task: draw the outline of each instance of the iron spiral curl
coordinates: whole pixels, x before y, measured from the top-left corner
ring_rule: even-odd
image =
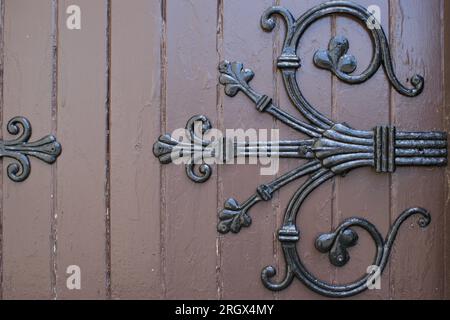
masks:
[[[410,217],[419,215],[419,227],[424,228],[430,224],[431,216],[426,210],[418,207],[405,210],[396,220],[384,239],[374,224],[365,219],[353,218],[345,220],[332,232],[319,235],[316,239],[315,246],[318,251],[328,255],[331,264],[338,267],[346,265],[350,259],[350,248],[356,245],[359,237],[356,228],[366,231],[372,238],[376,248],[373,264],[377,269],[348,284],[334,285],[318,279],[305,267],[298,253],[297,245],[300,238],[300,232],[297,226],[297,217],[304,202],[312,192],[324,183],[337,176],[345,176],[349,171],[362,167],[372,167],[378,173],[393,173],[398,166],[447,166],[447,132],[416,132],[400,131],[392,126],[378,126],[370,130],[356,130],[343,123],[336,123],[321,113],[304,97],[297,81],[297,71],[301,66],[301,60],[297,53],[301,37],[312,24],[324,17],[334,14],[349,15],[364,23],[375,18],[367,9],[360,5],[346,1],[325,2],[309,10],[296,20],[287,8],[273,6],[266,10],[261,17],[261,27],[270,33],[276,26],[276,16],[281,17],[286,26],[286,34],[282,50],[277,65],[281,71],[286,91],[292,103],[306,121],[301,120],[280,108],[269,96],[256,91],[250,84],[255,75],[251,69],[244,68],[243,63],[223,61],[219,65],[219,81],[224,87],[225,94],[232,98],[240,92],[247,96],[255,105],[257,111],[267,114],[309,138],[304,140],[270,142],[278,147],[279,157],[308,160],[271,182],[258,186],[255,193],[245,201],[240,202],[232,198],[225,201],[224,209],[219,212],[217,230],[221,233],[238,233],[252,225],[250,209],[258,203],[271,200],[274,193],[289,184],[306,177],[305,181],[294,194],[286,209],[283,223],[278,233],[278,239],[282,246],[286,262],[284,278],[275,282],[276,269],[270,265],[261,271],[261,281],[268,290],[278,291],[286,289],[296,277],[310,289],[324,296],[342,298],[352,296],[367,290],[373,277],[381,273],[386,265],[397,234],[402,224]],[[314,64],[319,68],[330,70],[339,80],[356,85],[371,79],[382,65],[391,84],[400,94],[410,97],[418,96],[424,89],[424,78],[418,74],[411,77],[411,87],[407,87],[398,80],[394,70],[388,42],[382,26],[378,23],[376,28],[369,29],[373,42],[373,55],[368,67],[359,74],[353,74],[357,68],[357,58],[351,54],[349,40],[339,35],[332,38],[327,49],[318,50],[313,57]],[[191,141],[185,147],[206,151],[207,157],[215,155],[206,147],[210,142],[196,135],[193,124],[200,121],[202,134],[211,129],[211,124],[205,116],[195,116],[188,123],[186,128]],[[173,150],[183,144],[164,134],[154,145],[154,153],[164,164],[172,162]],[[211,168],[206,163],[200,164],[199,173],[195,173],[195,156],[186,167],[187,177],[196,182],[204,182],[211,176]],[[242,151],[233,156],[248,156],[248,145],[233,144],[233,149]]]

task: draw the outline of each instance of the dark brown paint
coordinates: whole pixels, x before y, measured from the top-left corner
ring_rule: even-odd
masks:
[[[450,4],[448,1],[444,1],[444,11],[443,15],[444,21],[443,27],[444,37],[443,36],[444,44],[444,66],[443,70],[444,76],[444,124],[445,128],[450,128],[450,23],[448,23],[450,16]],[[445,185],[446,187],[446,193],[444,210],[445,228],[444,238],[445,238],[444,246],[445,266],[445,298],[450,299],[450,250],[449,252],[450,244],[449,236],[450,224],[450,169],[447,168],[445,177],[447,182]]]
[[[374,223],[382,234],[386,235],[390,225],[389,208],[390,201],[389,188],[389,175],[377,174],[372,169],[362,168],[349,173],[345,178],[337,178],[335,189],[335,206],[333,222],[336,228],[344,219],[356,216],[362,217]],[[370,129],[382,124],[389,125],[390,105],[389,101],[390,85],[382,67],[373,78],[363,84],[354,86],[343,83],[337,79],[333,79],[334,118],[340,122],[344,122],[356,128]],[[372,56],[371,42],[369,33],[365,30],[366,26],[344,17],[337,17],[334,32],[338,35],[343,34],[349,39],[350,47],[349,52],[358,58],[358,68],[355,72],[361,72],[367,67]],[[375,249],[369,234],[360,231],[358,245],[351,249],[351,262],[345,267],[337,270],[336,282],[341,283],[347,283],[366,273],[373,260]],[[381,290],[369,290],[354,299],[389,299],[389,266],[383,274],[381,280]],[[365,6],[378,5],[381,11],[381,24],[389,39],[389,4],[387,0],[366,0],[358,2]]]
[[[163,297],[162,280],[163,272],[161,268],[160,239],[160,166],[152,154],[152,147],[147,137],[159,135],[163,128],[159,121],[160,115],[161,93],[160,67],[161,17],[160,5],[157,1],[133,0],[133,6],[121,0],[111,0],[112,29],[111,107],[111,275],[112,299],[126,299],[135,298],[146,299]],[[131,58],[129,48],[136,48]]]
[[[177,0],[73,0],[1,0],[5,16],[0,21],[0,121],[3,137],[8,136],[4,127],[8,119],[19,114],[31,119],[34,135],[56,134],[63,145],[63,153],[54,167],[33,161],[31,177],[20,185],[1,177],[0,204],[0,280],[2,296],[6,299],[133,299],[193,298],[222,299],[321,299],[297,281],[284,292],[273,293],[265,289],[258,278],[265,265],[274,265],[283,273],[283,255],[276,236],[286,206],[298,183],[284,189],[270,202],[258,204],[252,212],[253,225],[238,235],[219,236],[216,231],[217,211],[230,196],[242,201],[260,184],[273,178],[259,176],[259,166],[219,166],[207,183],[198,186],[187,179],[182,166],[161,166],[152,154],[151,145],[159,134],[183,127],[192,114],[206,114],[217,128],[280,128],[281,138],[298,138],[296,133],[257,111],[244,97],[228,98],[217,83],[217,65],[221,59],[238,60],[255,71],[254,87],[271,95],[284,110],[297,114],[286,95],[275,63],[283,41],[284,26],[280,25],[275,33],[265,33],[258,24],[262,11],[272,5],[287,6],[297,17],[322,0],[209,1]],[[338,283],[353,280],[365,272],[374,252],[370,238],[361,232],[359,245],[351,250],[350,265],[338,270],[330,265],[327,256],[316,251],[313,244],[316,235],[329,231],[348,216],[359,216],[370,219],[384,234],[400,212],[412,206],[426,206],[433,215],[432,226],[422,230],[412,221],[402,227],[392,253],[392,260],[382,279],[382,290],[365,292],[359,299],[427,299],[448,297],[450,284],[448,247],[449,213],[448,178],[441,169],[400,169],[390,177],[364,168],[324,185],[306,201],[299,218],[302,237],[299,248],[306,265],[321,279]],[[325,48],[331,35],[342,34],[350,39],[350,52],[356,56],[362,69],[368,63],[372,50],[368,33],[357,23],[346,17],[322,19],[310,28],[300,44],[302,66],[299,70],[299,80],[306,96],[323,114],[361,129],[369,129],[378,124],[393,124],[404,130],[450,130],[449,29],[450,7],[446,0],[359,0],[362,5],[378,4],[382,10],[382,23],[389,37],[396,70],[403,83],[415,72],[423,73],[427,82],[423,95],[413,99],[400,96],[390,87],[382,70],[368,82],[357,86],[346,85],[311,63],[315,50]],[[82,30],[70,31],[65,26],[66,6],[77,3],[82,9]],[[82,291],[67,291],[65,269],[72,264],[80,265],[82,272]],[[280,174],[298,165],[296,160],[280,160]]]
[[[57,136],[67,146],[57,164],[57,178],[56,183],[57,197],[57,297],[70,299],[79,298],[98,299],[105,298],[105,274],[106,270],[105,257],[105,166],[106,153],[105,138],[105,110],[104,105],[107,98],[106,57],[107,52],[106,43],[107,28],[106,1],[76,0],[78,1],[59,1],[58,62],[58,91]],[[82,10],[82,30],[67,30],[65,9],[72,4],[79,5]],[[81,268],[82,290],[68,290],[66,286],[66,268],[71,265],[77,265]]]
[[[33,170],[28,180],[20,184],[14,183],[8,179],[3,179],[2,191],[3,197],[3,298],[8,299],[24,298],[29,299],[49,299],[53,297],[51,282],[52,271],[50,267],[51,255],[51,245],[49,238],[51,229],[52,193],[52,168],[44,163],[32,162]],[[5,1],[4,42],[3,99],[2,119],[9,119],[17,115],[25,115],[33,125],[33,136],[43,136],[52,131],[51,105],[52,83],[52,4],[50,0],[38,1],[15,0]],[[9,162],[7,159],[4,163],[4,171]],[[8,136],[4,126],[3,137]]]
[[[444,213],[442,204],[444,203],[444,175],[442,170],[428,169],[423,170],[417,169],[408,170],[400,169],[392,177],[392,219],[396,218],[401,211],[410,206],[419,206],[427,208],[432,214],[432,224],[427,232],[412,223],[404,227],[398,237],[392,253],[391,266],[391,297],[397,299],[413,298],[418,299],[443,299],[444,255]],[[393,92],[391,97],[393,122],[399,129],[418,130],[443,130],[443,114],[442,37],[442,1],[425,2],[414,0],[399,0],[391,2],[391,8],[397,18],[392,22],[393,28],[392,37],[393,55],[399,77],[405,80],[413,74],[418,72],[425,75],[428,84],[422,94],[414,99],[406,99]]]
[[[217,298],[216,263],[216,242],[218,237],[215,226],[216,222],[217,202],[216,177],[212,177],[205,185],[194,184],[186,178],[184,166],[175,166],[173,169],[166,168],[163,184],[165,189],[164,226],[164,265],[166,298],[172,299],[189,298],[193,295],[199,298]],[[217,123],[216,108],[216,92],[218,58],[216,49],[217,5],[214,1],[206,0],[194,1],[166,1],[167,50],[166,63],[167,76],[165,86],[165,124],[167,132],[184,127],[188,119],[194,114],[206,114],[215,125]]]
[[[315,239],[319,234],[331,231],[332,225],[332,212],[335,199],[333,195],[334,180],[326,183],[309,196],[302,207],[298,218],[302,239],[298,245],[300,253],[307,267],[314,272],[317,277],[332,282],[335,276],[335,270],[329,263],[328,256],[317,251],[314,246]],[[328,116],[332,116],[332,78],[330,73],[321,71],[313,64],[313,54],[319,48],[327,48],[332,32],[332,18],[325,18],[311,26],[301,40],[299,53],[302,60],[302,66],[298,72],[298,79],[306,97],[319,111]],[[288,289],[277,294],[280,299],[322,299],[322,297],[308,290],[302,283],[295,281]],[[297,181],[286,187],[279,194],[279,204],[277,224],[274,228],[279,228],[282,222],[284,212],[290,199],[298,188],[304,181]],[[280,5],[290,8],[292,13],[298,16],[310,8],[323,2],[319,0],[300,1],[290,0],[281,0]],[[281,75],[278,71],[277,93],[281,108],[298,117],[299,113],[290,101],[285,90]],[[280,129],[280,136],[284,139],[298,139],[299,134],[281,124],[276,124]],[[280,173],[293,169],[298,166],[298,160],[281,160]],[[277,240],[275,243],[278,254],[279,268],[284,266],[284,259],[281,247]],[[277,46],[280,50],[284,37],[284,27],[280,27]],[[275,58],[281,53],[279,51]]]

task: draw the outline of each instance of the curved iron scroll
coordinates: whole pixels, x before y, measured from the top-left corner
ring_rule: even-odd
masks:
[[[48,135],[35,142],[28,142],[32,134],[32,129],[29,120],[23,117],[19,116],[12,119],[8,122],[7,129],[10,134],[18,136],[17,138],[9,141],[4,140],[0,140],[0,158],[6,157],[15,160],[14,162],[8,165],[7,170],[8,177],[15,182],[21,182],[27,179],[31,171],[30,156],[37,158],[49,164],[54,163],[61,153],[62,147],[53,135]]]
[[[319,19],[331,14],[347,14],[364,22],[374,18],[365,7],[346,1],[335,1],[320,5],[308,11],[296,20],[287,9],[277,6],[272,7],[265,11],[261,20],[262,29],[272,31],[276,23],[275,16],[280,16],[286,25],[287,32],[281,55],[278,59],[278,67],[282,73],[286,90],[293,104],[307,121],[302,121],[287,113],[274,104],[271,98],[254,90],[249,84],[255,74],[249,69],[245,69],[241,63],[226,61],[220,64],[220,83],[225,86],[225,92],[230,98],[241,92],[254,102],[258,111],[269,114],[290,127],[310,137],[310,140],[286,141],[277,142],[280,157],[307,159],[308,162],[267,184],[259,186],[255,194],[242,204],[234,199],[228,199],[219,215],[218,231],[222,233],[237,233],[244,227],[249,227],[252,221],[248,210],[260,201],[269,201],[277,190],[289,183],[304,177],[309,177],[293,196],[286,210],[283,224],[278,234],[286,260],[286,270],[283,280],[276,283],[273,279],[277,271],[271,266],[264,268],[261,275],[263,284],[270,290],[278,291],[287,288],[296,277],[312,290],[327,297],[347,297],[360,293],[368,288],[369,281],[377,270],[352,283],[344,285],[333,285],[317,279],[303,264],[296,248],[300,233],[296,223],[298,214],[305,199],[319,186],[337,175],[344,175],[351,170],[361,167],[372,167],[379,173],[393,173],[397,166],[445,166],[447,162],[447,134],[443,132],[410,132],[398,131],[394,126],[380,126],[368,131],[356,130],[343,123],[336,123],[319,112],[304,97],[297,82],[296,73],[301,64],[297,53],[299,40],[310,25]],[[370,30],[374,45],[374,53],[368,68],[358,75],[353,74],[357,65],[356,58],[349,53],[349,41],[343,36],[332,37],[328,49],[316,51],[313,61],[317,67],[327,69],[342,81],[351,84],[360,84],[371,78],[382,65],[392,86],[401,94],[411,97],[419,95],[424,90],[424,78],[418,74],[411,77],[411,87],[401,84],[394,72],[388,44],[384,31],[381,27]],[[413,208],[403,212],[393,224],[385,240],[373,224],[362,218],[352,218],[345,221],[334,231],[318,236],[314,245],[320,252],[327,253],[332,264],[339,267],[344,266],[350,259],[348,249],[357,244],[358,236],[354,228],[358,227],[368,232],[376,245],[376,254],[373,264],[382,272],[387,263],[393,242],[402,223],[413,215],[419,216],[419,226],[426,227],[431,221],[430,214],[423,208]],[[163,164],[172,161],[173,149],[181,144],[166,134],[154,146],[154,152]],[[200,166],[199,173],[194,173],[194,164],[186,166],[188,175],[194,182],[205,182],[211,174],[211,168],[205,164]],[[193,128],[193,121],[198,120],[203,123],[202,133],[212,128],[206,116],[196,116],[189,121],[187,126],[191,137],[193,157],[196,137]],[[201,140],[200,147],[207,157],[213,155],[206,142]]]

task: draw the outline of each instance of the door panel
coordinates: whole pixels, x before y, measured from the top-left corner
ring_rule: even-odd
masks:
[[[444,265],[445,273],[445,279],[444,284],[445,290],[444,294],[446,299],[450,299],[450,274],[448,266],[450,262],[449,247],[450,242],[449,241],[448,231],[450,227],[450,220],[447,215],[450,211],[450,169],[447,167],[444,183],[445,187],[445,192],[444,219],[445,223],[444,228],[444,252],[446,253]],[[444,75],[444,98],[445,98],[443,114],[444,114],[444,119],[443,123],[445,128],[450,128],[450,63],[448,63],[450,56],[450,26],[448,22],[443,25],[444,53],[444,69],[443,67]],[[450,3],[444,1],[443,5],[444,7],[444,22],[450,18]]]
[[[329,264],[328,255],[316,254],[316,249],[311,245],[318,233],[331,231],[332,225],[332,219],[335,183],[333,180],[322,186],[309,196],[303,206],[298,218],[298,225],[307,227],[302,228],[302,241],[298,243],[299,252],[303,257],[306,267],[313,271],[316,276],[328,282],[332,282],[335,278],[336,270]],[[300,42],[300,49],[299,53],[302,60],[302,66],[297,73],[298,79],[306,97],[320,112],[328,117],[332,117],[332,78],[329,72],[319,72],[313,62],[312,57],[317,48],[326,48],[332,35],[332,18],[328,17],[310,26]],[[289,288],[278,293],[279,299],[319,299],[322,297],[305,288],[302,283],[295,281]],[[304,180],[294,182],[279,192],[279,200],[277,214],[278,218],[275,230],[279,229],[284,217],[284,212],[289,200]],[[280,5],[290,9],[294,15],[299,15],[324,1],[318,0],[300,1],[290,0],[281,0]],[[281,75],[277,71],[277,93],[281,108],[296,116],[299,112],[293,105],[286,93]],[[276,127],[280,129],[280,138],[285,139],[298,139],[300,134],[280,123],[276,123]],[[298,168],[298,160],[282,159],[280,163],[280,174]],[[278,40],[276,44],[277,52],[275,59],[280,55],[286,27],[281,26],[277,36]],[[278,263],[278,270],[284,270],[284,259],[281,246],[276,240]],[[308,137],[302,134],[302,140]]]
[[[362,168],[349,173],[345,178],[337,178],[335,189],[335,209],[333,219],[334,229],[345,219],[356,216],[364,218],[376,225],[383,236],[387,234],[391,224],[390,217],[390,176],[385,174],[375,174],[372,168]],[[358,85],[349,85],[335,78],[333,79],[334,89],[333,95],[334,117],[336,121],[348,123],[353,128],[371,129],[379,125],[390,125],[390,82],[381,68],[376,75],[365,83]],[[348,52],[358,58],[358,67],[354,73],[359,74],[365,70],[369,64],[372,57],[372,50],[370,35],[366,30],[366,26],[344,16],[336,17],[335,33],[348,37],[350,47]],[[371,265],[375,254],[375,246],[369,234],[365,232],[359,232],[358,245],[352,248],[351,259],[347,266],[343,268],[338,268],[336,280],[340,283],[348,283],[367,273],[367,267]],[[373,1],[358,1],[366,7],[373,5],[378,6],[380,13],[380,22],[388,38],[390,33],[389,4],[387,0]],[[389,299],[389,268],[382,273],[381,284],[381,290],[370,290],[357,298]]]
[[[216,264],[217,260],[217,234],[215,228],[216,216],[205,213],[214,211],[217,206],[217,182],[215,173],[205,185],[193,184],[186,176],[184,166],[175,166],[172,171],[170,167],[163,169],[163,223],[162,228],[165,289],[167,299],[188,299],[193,293],[200,298],[215,298],[217,294]],[[213,124],[217,123],[216,110],[216,81],[217,51],[216,46],[217,4],[208,0],[194,2],[169,1],[164,3],[166,16],[165,42],[167,50],[164,54],[166,78],[165,76],[164,98],[165,126],[166,132],[185,127],[187,120],[192,116],[198,114],[206,114]]]
[[[159,162],[152,156],[152,148],[145,137],[157,136],[164,126],[160,123],[161,113],[161,68],[160,47],[162,30],[161,7],[157,1],[133,1],[133,7],[123,0],[112,0],[111,5],[111,60],[110,155],[110,194],[111,240],[110,244],[111,260],[111,285],[112,297],[125,299],[136,297],[142,299],[163,297],[161,236],[160,231],[161,220],[160,198],[162,194]],[[134,48],[133,57],[130,60],[130,48]],[[149,34],[142,30],[153,30]]]
[[[221,237],[221,271],[222,295],[223,299],[273,299],[274,293],[265,290],[260,280],[261,267],[271,264],[275,261],[273,244],[276,227],[276,216],[273,211],[274,203],[266,202],[257,205],[251,214],[253,222],[251,227],[243,230],[237,235],[229,234]],[[274,90],[272,71],[273,67],[273,35],[269,33],[259,32],[260,28],[259,23],[260,13],[273,3],[269,0],[255,2],[252,7],[242,1],[223,1],[223,23],[222,58],[232,61],[239,60],[247,67],[252,69],[256,75],[252,83],[258,91],[272,94]],[[223,165],[220,169],[221,177],[221,198],[220,209],[227,198],[233,198],[239,201],[243,201],[255,192],[257,186],[272,180],[272,176],[266,177],[259,175],[260,168],[255,165]],[[224,97],[220,88],[222,98],[221,113],[224,129],[246,129],[272,128],[274,124],[273,120],[268,116],[258,113],[251,102],[243,96],[238,96],[234,99]],[[245,30],[242,26],[244,21],[248,21]]]
[[[280,159],[280,171],[274,176],[260,176],[261,165],[213,165],[211,178],[202,185],[189,180],[183,165],[161,165],[152,153],[152,145],[160,135],[182,128],[192,116],[204,114],[217,129],[278,129],[282,140],[306,138],[258,110],[241,93],[232,99],[226,95],[219,81],[218,65],[221,60],[239,61],[256,73],[251,86],[269,96],[285,111],[297,117],[298,112],[287,95],[277,63],[286,32],[284,23],[278,23],[274,31],[266,34],[260,26],[261,15],[269,6],[282,5],[297,17],[323,0],[215,0],[188,1],[184,0],[41,0],[0,0],[4,12],[0,20],[0,110],[1,138],[10,139],[6,126],[9,119],[18,115],[27,117],[33,126],[33,140],[51,133],[56,135],[63,147],[63,154],[53,166],[32,159],[31,177],[21,183],[12,182],[7,175],[8,160],[2,160],[0,180],[0,291],[4,299],[70,299],[77,298],[100,299],[322,299],[298,281],[282,292],[266,290],[260,279],[262,268],[272,264],[279,273],[274,279],[282,279],[285,265],[283,251],[276,237],[289,201],[303,181],[297,181],[275,193],[272,200],[257,204],[250,213],[254,223],[237,234],[220,235],[217,231],[218,214],[229,197],[242,203],[262,184],[298,167],[300,160]],[[332,267],[327,256],[315,250],[314,241],[319,234],[332,231],[346,218],[356,216],[370,220],[385,236],[393,222],[403,210],[416,206],[427,208],[432,213],[432,224],[423,230],[412,220],[402,226],[394,246],[390,261],[381,279],[381,290],[369,290],[354,299],[437,299],[448,297],[448,169],[436,168],[398,168],[395,174],[376,174],[373,169],[359,169],[324,184],[307,199],[298,217],[301,238],[297,248],[305,264],[318,278],[331,283],[347,283],[365,274],[376,250],[368,233],[360,232],[358,245],[350,249],[351,261],[343,268]],[[349,39],[350,51],[358,60],[357,73],[364,70],[370,61],[373,49],[366,26],[346,16],[327,17],[313,24],[300,41],[298,80],[305,97],[321,112],[332,119],[359,129],[369,130],[378,125],[394,125],[405,131],[448,130],[449,94],[449,6],[445,0],[356,0],[364,6],[379,6],[381,22],[390,43],[396,73],[403,84],[415,73],[423,74],[426,82],[424,92],[416,98],[403,97],[392,88],[382,68],[368,81],[359,85],[345,84],[326,70],[318,69],[313,62],[314,51],[327,48],[331,36],[342,35]],[[67,7],[74,4],[81,8],[81,31],[66,28]],[[81,290],[69,290],[66,284],[70,264],[81,267]]]
[[[107,214],[105,196],[106,122],[108,73],[106,67],[107,1],[78,0],[78,1],[58,1],[59,18],[58,47],[58,107],[56,111],[56,131],[58,139],[63,143],[64,153],[57,163],[55,186],[57,200],[56,221],[56,242],[57,294],[60,299],[87,298],[92,299],[105,297],[106,258],[105,253],[105,218]],[[82,29],[78,31],[66,29],[65,11],[69,5],[78,5],[82,10]],[[82,290],[68,290],[66,284],[67,275],[66,270],[72,264],[80,267],[84,281]]]
[[[3,298],[8,299],[20,298],[33,299],[48,299],[54,296],[53,290],[55,279],[55,271],[53,267],[54,255],[51,249],[54,223],[53,213],[55,204],[53,194],[53,168],[38,161],[33,162],[30,176],[27,180],[19,184],[13,182],[6,175],[9,160],[4,160],[2,174],[2,230],[2,260]],[[3,47],[3,73],[2,90],[3,94],[2,121],[3,138],[13,139],[5,129],[9,119],[19,115],[26,116],[33,127],[32,140],[42,137],[54,131],[52,116],[52,93],[54,89],[52,78],[53,67],[52,54],[52,37],[54,33],[52,26],[54,19],[52,13],[52,1],[31,2],[24,0],[3,2],[4,16],[2,29],[4,42]],[[36,14],[42,19],[34,19]]]
[[[445,178],[442,170],[433,168],[422,170],[418,168],[400,168],[392,177],[392,209],[391,214],[393,219],[408,206],[419,205],[431,211],[433,221],[428,230],[418,228],[417,224],[411,224],[400,233],[391,259],[391,294],[392,298],[439,299],[443,297],[444,283],[444,265],[440,258],[445,255],[444,244],[444,220],[445,212],[440,204],[444,202]],[[427,3],[427,5],[419,1],[402,1],[394,1],[392,8],[396,18],[393,24],[393,56],[397,66],[397,71],[401,79],[406,79],[417,72],[425,75],[429,85],[419,98],[407,99],[393,92],[391,97],[393,122],[401,129],[422,130],[443,130],[443,79],[442,74],[443,62],[441,42],[436,39],[441,38],[442,29],[440,27],[442,16],[443,4],[438,1]],[[430,264],[425,261],[441,261],[437,263]],[[414,246],[407,246],[408,242]]]

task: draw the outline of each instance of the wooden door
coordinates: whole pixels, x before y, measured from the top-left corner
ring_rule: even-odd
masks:
[[[6,173],[12,160],[4,158],[0,178],[0,294],[5,299],[322,299],[296,278],[287,289],[277,292],[266,289],[260,278],[262,268],[271,264],[281,273],[276,279],[283,278],[285,259],[277,238],[287,204],[303,181],[295,181],[252,209],[252,225],[235,235],[217,233],[218,212],[229,197],[244,201],[257,187],[299,166],[299,159],[282,159],[276,177],[262,176],[258,165],[216,165],[208,181],[199,185],[186,178],[184,165],[161,165],[151,149],[160,135],[183,127],[192,115],[205,114],[217,129],[280,129],[280,139],[291,140],[305,138],[271,117],[261,113],[241,94],[231,99],[219,82],[219,64],[221,60],[239,61],[256,73],[251,84],[288,112],[300,118],[287,94],[277,65],[287,28],[280,22],[272,32],[263,32],[259,20],[266,9],[275,5],[287,8],[297,18],[324,0],[196,0],[1,0],[0,37],[0,139],[11,140],[7,127],[8,120],[18,115],[28,118],[33,127],[33,140],[53,133],[64,150],[53,166],[32,158],[30,176],[23,182],[13,182]],[[302,236],[297,246],[304,264],[317,278],[333,284],[346,283],[364,275],[376,252],[370,236],[361,230],[357,245],[349,249],[351,260],[344,268],[332,267],[327,254],[320,253],[313,245],[317,235],[335,230],[346,218],[357,216],[371,221],[384,237],[401,212],[412,207],[425,207],[432,215],[432,223],[423,229],[411,219],[401,227],[381,279],[381,290],[368,290],[354,298],[366,299],[443,299],[449,296],[449,170],[441,167],[400,167],[393,173],[378,174],[371,168],[361,168],[323,184],[305,202],[297,222]],[[342,34],[350,41],[350,53],[358,59],[357,75],[369,64],[374,46],[365,25],[346,15],[330,15],[312,24],[299,42],[301,66],[296,73],[305,97],[323,114],[337,122],[366,131],[380,125],[392,125],[403,131],[448,131],[450,106],[450,4],[444,0],[356,0],[362,7],[376,6],[390,46],[395,71],[401,83],[408,84],[410,77],[418,72],[426,78],[423,93],[412,99],[396,92],[382,68],[363,84],[351,85],[313,64],[314,52],[327,48],[331,37]],[[81,288],[69,290],[67,283],[74,266],[80,267]],[[74,4],[80,11],[80,28],[69,28],[68,21],[74,15]]]

